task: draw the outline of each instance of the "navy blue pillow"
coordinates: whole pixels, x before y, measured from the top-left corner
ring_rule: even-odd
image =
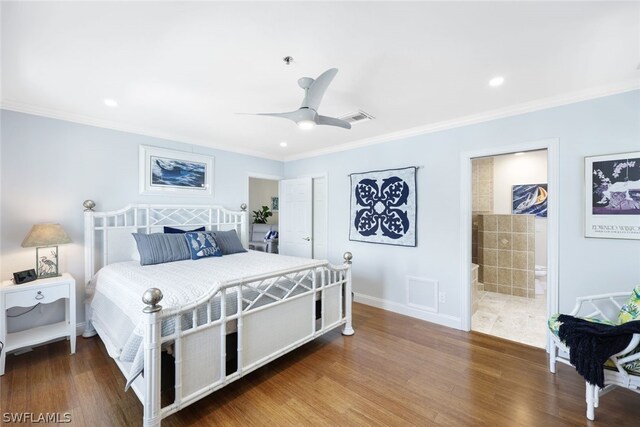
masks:
[[[183,234],[189,232],[201,232],[206,231],[206,230],[204,226],[191,230],[184,230],[167,226],[164,226],[164,233],[167,234]]]
[[[222,256],[222,252],[214,238],[213,233],[209,232],[188,232],[184,234],[191,253],[191,259],[195,260],[198,259],[211,256]]]
[[[213,232],[214,237],[221,250],[223,255],[228,255],[237,253],[248,252],[242,245],[236,231],[232,229],[227,231],[217,231]]]
[[[152,233],[153,234],[131,233],[136,241],[138,250],[140,255],[140,264],[144,266],[163,263],[191,259],[191,254],[186,241],[182,235],[174,234]]]

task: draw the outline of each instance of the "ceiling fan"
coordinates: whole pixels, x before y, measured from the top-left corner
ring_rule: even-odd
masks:
[[[303,77],[298,80],[298,85],[306,92],[301,107],[297,110],[291,112],[277,113],[256,113],[256,115],[261,115],[285,118],[293,121],[302,129],[311,129],[318,125],[325,125],[341,127],[347,129],[351,129],[351,124],[344,120],[336,118],[319,115],[317,110],[325,92],[339,70],[335,68],[331,68],[323,73],[316,79],[308,77]]]

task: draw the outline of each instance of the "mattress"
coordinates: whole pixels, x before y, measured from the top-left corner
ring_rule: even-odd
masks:
[[[293,268],[311,268],[323,265],[324,261],[278,255],[255,251],[249,251],[244,253],[146,266],[141,266],[138,261],[119,262],[103,267],[91,280],[87,289],[89,304],[88,317],[101,337],[110,356],[132,366],[130,372],[125,372],[128,386],[143,371],[143,304],[141,297],[146,290],[155,286],[163,292],[162,309],[179,309],[198,300],[226,283],[231,281]],[[251,304],[256,307],[275,302],[274,298],[262,294],[258,291],[247,288],[242,294],[243,308]],[[270,294],[280,297],[294,287],[296,283],[281,279],[278,284],[269,290]],[[226,315],[233,315],[237,310],[237,294],[230,291],[226,298]],[[163,320],[161,327],[163,337],[175,332],[175,316]],[[213,320],[220,318],[220,297],[213,300]],[[183,331],[193,326],[193,319],[191,315],[181,317]],[[207,321],[206,311],[203,307],[198,309],[196,323],[201,324]],[[303,292],[305,288],[297,287],[292,294]],[[268,281],[260,286],[268,286]]]

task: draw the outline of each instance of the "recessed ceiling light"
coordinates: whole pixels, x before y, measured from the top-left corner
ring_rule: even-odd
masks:
[[[117,101],[113,99],[104,99],[104,104],[109,107],[117,107],[118,105]]]
[[[278,144],[282,147],[287,147],[287,142],[283,142],[285,141],[279,143],[281,144]]]
[[[504,77],[500,76],[496,76],[489,81],[489,85],[493,87],[497,87],[503,84],[504,82]]]
[[[516,152],[518,153],[514,153],[514,155],[519,156],[526,154],[523,152]]]

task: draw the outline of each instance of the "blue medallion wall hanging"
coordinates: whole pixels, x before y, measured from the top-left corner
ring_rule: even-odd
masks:
[[[416,247],[416,166],[407,168],[351,174],[351,195],[350,240],[374,243]]]

